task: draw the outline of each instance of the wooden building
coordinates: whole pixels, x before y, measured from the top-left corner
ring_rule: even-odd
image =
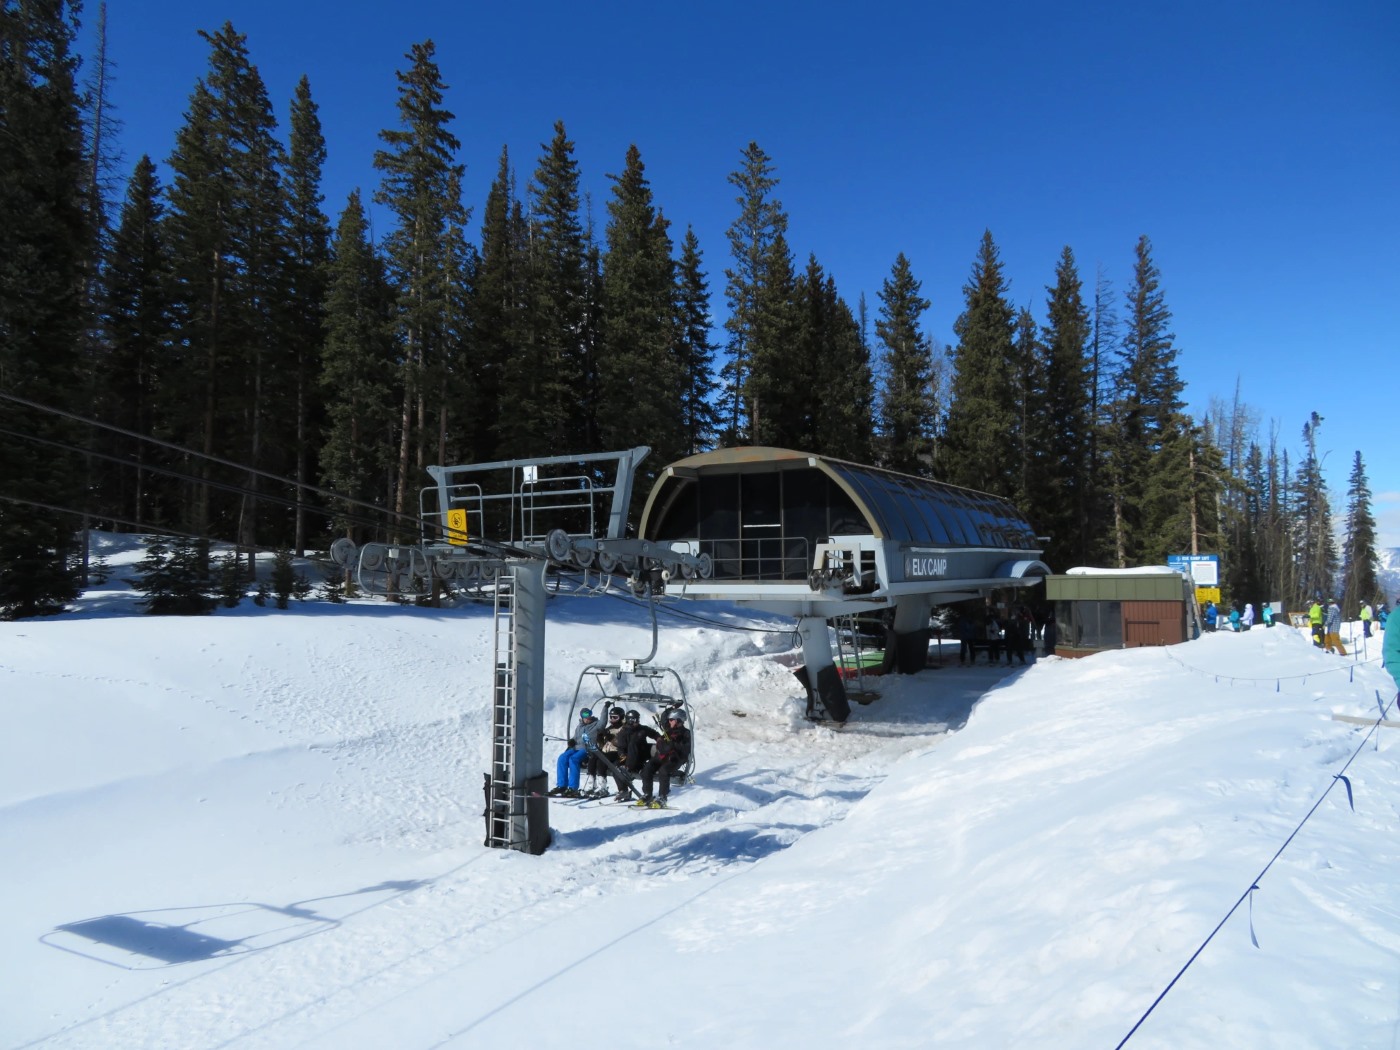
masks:
[[[1053,603],[1056,623],[1056,656],[1076,657],[1113,649],[1177,644],[1199,636],[1201,628],[1192,579],[1186,575],[1162,566],[1128,570],[1077,569],[1068,574],[1047,576],[1045,583],[1047,600]]]

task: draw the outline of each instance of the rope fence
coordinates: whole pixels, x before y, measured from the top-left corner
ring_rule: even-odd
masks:
[[[1121,1050],[1194,963],[1225,924],[1244,902],[1249,901],[1249,930],[1251,942],[1255,948],[1259,947],[1253,926],[1252,897],[1266,874],[1316,812],[1339,781],[1345,786],[1349,808],[1355,813],[1353,788],[1346,772],[1385,720],[1392,706],[1400,699],[1400,695],[1386,702],[1377,689],[1376,700],[1380,713],[1360,742],[1305,815],[1239,897],[1171,980],[1162,990],[1114,1049]]]

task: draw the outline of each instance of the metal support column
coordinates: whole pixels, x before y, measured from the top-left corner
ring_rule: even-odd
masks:
[[[549,844],[547,777],[542,768],[543,726],[543,685],[545,658],[545,564],[541,561],[512,563],[498,578],[495,585],[495,625],[493,655],[493,724],[491,770],[487,775],[487,846],[509,848],[540,854]]]
[[[798,629],[802,642],[806,680],[809,696],[809,714],[813,717],[843,723],[849,718],[850,708],[844,684],[835,665],[831,649],[828,620],[824,617],[804,616],[799,618]]]

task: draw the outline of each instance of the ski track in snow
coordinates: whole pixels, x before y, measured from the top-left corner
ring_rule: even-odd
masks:
[[[153,675],[94,680],[91,687],[207,705],[231,722],[246,723],[267,742],[226,760],[242,764],[298,748],[319,759],[320,778],[288,783],[269,800],[265,820],[294,827],[309,809],[328,814],[338,842],[395,850],[417,874],[313,901],[264,933],[276,951],[248,950],[182,966],[182,977],[140,993],[141,978],[118,974],[91,1003],[87,1019],[40,1042],[44,1048],[190,1046],[281,1047],[325,1036],[428,982],[447,981],[532,932],[623,894],[652,894],[669,883],[690,895],[842,818],[903,755],[933,746],[947,726],[891,701],[883,723],[877,706],[861,710],[862,725],[838,731],[804,722],[805,701],[787,669],[769,658],[791,646],[790,631],[743,635],[708,627],[681,628],[728,652],[703,668],[678,666],[697,716],[698,780],[673,792],[674,810],[654,811],[619,805],[551,806],[554,845],[541,857],[481,848],[482,825],[480,784],[489,751],[489,614],[443,621],[440,652],[424,653],[421,632],[404,639],[391,627],[368,640],[357,624],[333,619],[300,656],[316,673],[316,691],[275,672],[282,660],[262,658],[260,646],[284,644],[254,625],[193,645],[199,621],[172,623],[171,655]],[[605,651],[552,653],[547,664],[547,734],[562,733],[581,666],[646,652],[650,632],[628,623],[608,631]],[[519,882],[509,875],[518,863],[548,867],[551,879]],[[6,671],[33,684],[47,673],[36,666]],[[544,763],[552,779],[558,744],[546,741]],[[1000,669],[977,670],[978,683],[993,681]],[[665,632],[654,664],[666,665]],[[695,636],[677,648],[689,653]]]
[[[461,1001],[438,1045],[464,1046],[512,1008],[546,1008],[560,981],[604,984],[645,964],[644,941],[660,918],[677,951],[707,953],[833,920],[880,882],[880,870],[932,842],[907,914],[887,929],[878,960],[850,941],[853,961],[891,971],[870,987],[936,998],[939,982],[957,973],[970,997],[940,1030],[948,1046],[973,1046],[1020,1002],[1038,1002],[1015,1021],[1024,1044],[1073,1045],[1078,1027],[1133,1015],[1200,940],[1200,916],[1183,906],[1180,888],[1209,868],[1213,900],[1232,901],[1259,871],[1261,843],[1282,843],[1362,735],[1329,721],[1335,695],[1347,713],[1375,715],[1369,695],[1341,688],[1345,665],[1288,679],[1306,645],[1291,631],[1255,637],[1283,678],[1162,705],[1155,679],[1181,675],[1181,659],[1106,654],[1092,662],[934,668],[915,679],[879,679],[879,698],[842,730],[805,722],[801,690],[776,658],[791,650],[790,629],[738,631],[666,621],[653,664],[674,667],[686,682],[697,730],[698,781],[675,790],[669,812],[614,805],[550,805],[554,844],[542,857],[482,848],[482,777],[489,760],[491,615],[478,607],[445,614],[367,606],[316,617],[315,631],[279,632],[279,613],[162,620],[163,650],[123,642],[153,622],[102,616],[71,623],[51,648],[42,623],[26,624],[0,654],[0,687],[39,699],[49,682],[77,680],[111,712],[101,747],[52,749],[60,765],[12,772],[0,802],[18,821],[77,820],[89,792],[134,807],[157,801],[210,840],[191,845],[191,864],[212,900],[189,900],[176,869],[146,886],[126,872],[94,873],[112,885],[71,899],[101,900],[114,914],[238,933],[226,953],[173,966],[83,966],[83,1009],[54,1014],[54,1028],[15,1046],[117,1050],[165,1046],[261,1048],[356,1046],[425,997]],[[1323,913],[1368,934],[1355,982],[1383,998],[1389,985],[1364,971],[1400,951],[1399,920],[1368,924],[1366,916],[1400,911],[1344,875],[1376,859],[1346,852],[1309,853],[1306,835],[1276,869],[1260,936],[1287,914]],[[646,614],[597,599],[551,602],[549,620],[572,627],[547,659],[544,766],[551,779],[582,667],[647,654],[653,641]],[[706,894],[845,816],[867,802],[840,871],[783,869],[719,909],[702,907]],[[1182,784],[1173,766],[1197,738],[1225,739],[1238,759]],[[1280,1007],[1322,1016],[1347,1006],[1313,1000],[1299,971],[1279,964]],[[1087,959],[1140,975],[1138,984],[1093,980],[1057,998],[1044,992]],[[1218,1045],[1247,1045],[1261,1022],[1245,1007],[1219,1010]],[[1296,724],[1297,749],[1274,750],[1251,739],[1263,715]],[[903,777],[900,760],[946,745],[977,708],[981,731]],[[66,671],[63,650],[77,639],[104,656],[105,675]],[[1400,818],[1400,803],[1368,793],[1371,810],[1350,818],[1383,832]],[[128,770],[122,763],[121,729],[138,735],[147,766]],[[1080,683],[1074,721],[1053,718],[1067,681]],[[892,836],[907,811],[920,814],[920,836]],[[379,880],[347,885],[336,861]],[[199,709],[201,733],[191,740],[180,713]],[[560,943],[559,930],[598,934],[582,944]],[[1204,665],[1223,638],[1189,650]],[[1159,698],[1153,712],[1117,682]],[[999,702],[1000,684],[1018,681],[1014,703]],[[1086,858],[1065,880],[1066,848]],[[978,894],[1000,902],[992,924]],[[728,614],[735,627],[769,618]],[[883,960],[923,959],[907,970]],[[45,929],[87,916],[48,918]],[[104,841],[105,857],[130,858]],[[1351,774],[1365,793],[1365,767]],[[1045,822],[1043,810],[1074,816]]]

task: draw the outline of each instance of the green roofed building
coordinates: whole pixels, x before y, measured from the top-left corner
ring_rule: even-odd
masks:
[[[1165,567],[1146,567],[1138,569],[1078,569],[1063,575],[1051,575],[1046,578],[1046,599],[1053,603],[1057,628],[1055,655],[1074,657],[1112,649],[1179,644],[1202,633],[1192,579],[1187,575]]]

